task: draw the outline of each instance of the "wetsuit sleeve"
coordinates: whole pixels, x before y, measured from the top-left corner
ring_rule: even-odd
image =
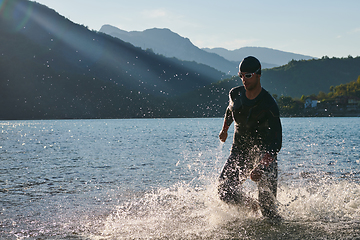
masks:
[[[233,121],[232,110],[231,112],[232,107],[230,106],[233,106],[233,99],[232,95],[233,97],[234,88],[230,90],[229,95],[229,104],[226,110],[225,117],[225,122],[227,126],[230,126],[234,120]]]
[[[232,114],[230,109],[231,108],[227,107],[225,115],[225,123],[229,126],[232,124],[233,120]]]

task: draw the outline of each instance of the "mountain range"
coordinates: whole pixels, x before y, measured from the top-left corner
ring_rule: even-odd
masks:
[[[89,30],[84,26],[75,24],[47,7],[38,3],[25,0],[12,0],[3,5],[0,14],[0,97],[0,119],[67,118],[123,118],[147,116],[168,116],[171,110],[163,106],[166,99],[177,96],[218,81],[227,77],[221,72],[206,65],[169,58],[141,49],[121,40],[99,32]]]
[[[156,28],[150,29],[140,32],[136,31],[128,32],[109,25],[105,25],[101,27],[100,32],[102,32],[130,43],[145,50],[150,49],[156,53],[170,58],[174,57],[186,61],[193,61],[210,66],[229,75],[236,75],[237,73],[238,63],[230,61],[214,53],[210,53],[200,49],[192,44],[188,38],[184,38],[168,29],[162,29]]]
[[[99,31],[118,38],[135,46],[140,47],[144,50],[151,49],[157,54],[161,54],[167,57],[174,57],[182,60],[193,61],[213,67],[218,70],[230,75],[237,75],[239,62],[245,57],[251,55],[255,56],[262,61],[262,68],[271,68],[287,64],[290,60],[306,60],[311,59],[314,57],[304,55],[291,53],[262,47],[245,47],[232,51],[222,48],[212,48],[214,49],[205,48],[201,49],[196,46],[187,38],[181,36],[168,29],[163,29],[155,28],[142,31],[125,31],[110,25],[103,25]]]
[[[91,31],[86,27],[72,22],[46,6],[27,0],[11,0],[0,6],[0,119],[39,119],[90,118],[120,118],[203,117],[222,117],[228,101],[228,93],[231,88],[241,84],[239,77],[227,75],[211,66],[193,61],[188,61],[155,53],[151,48],[143,49],[123,40],[98,31]],[[287,65],[263,70],[261,79],[263,86],[272,94],[296,97],[303,95],[316,94],[320,91],[328,91],[330,87],[356,80],[360,73],[360,57],[339,59],[324,57],[320,59],[302,60],[291,60]],[[212,56],[219,57],[216,53],[206,53]],[[203,53],[207,52],[199,49]]]
[[[234,50],[229,50],[222,48],[203,48],[203,50],[213,53],[215,53],[231,61],[236,61],[250,55],[254,55],[269,67],[262,67],[265,68],[270,68],[285,65],[292,60],[306,60],[315,59],[314,57],[305,55],[292,53],[264,47],[244,47]]]

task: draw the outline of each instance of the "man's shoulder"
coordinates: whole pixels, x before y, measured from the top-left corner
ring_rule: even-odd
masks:
[[[238,87],[233,87],[230,91],[230,93],[234,92],[245,91],[245,90],[244,86],[236,86]]]
[[[276,103],[275,99],[274,99],[270,93],[265,89],[264,88],[262,89],[263,95],[263,99],[264,97],[267,101],[268,100],[273,103]]]
[[[229,91],[229,95],[232,99],[235,96],[244,94],[245,93],[245,89],[244,86],[238,86],[233,88]]]
[[[279,115],[279,109],[276,101],[273,97],[268,91],[263,88],[263,104],[267,105],[267,108],[271,111],[273,115]]]

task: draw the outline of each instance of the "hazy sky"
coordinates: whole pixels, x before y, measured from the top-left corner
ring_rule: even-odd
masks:
[[[265,47],[317,57],[327,56],[334,57],[360,56],[360,0],[272,0],[245,1],[241,0],[184,0],[178,1],[166,0],[36,0],[36,2],[46,5],[72,21],[89,27],[89,29],[98,30],[106,23],[127,31],[141,31],[151,28],[167,28],[177,33],[183,37],[189,38],[193,44],[199,47],[221,47],[232,50],[248,46]]]

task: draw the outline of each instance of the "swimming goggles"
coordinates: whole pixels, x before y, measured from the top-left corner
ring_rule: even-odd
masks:
[[[239,72],[239,77],[243,79],[244,78],[250,78],[255,74],[259,72],[261,68],[260,68],[253,73],[244,73],[246,74]]]

